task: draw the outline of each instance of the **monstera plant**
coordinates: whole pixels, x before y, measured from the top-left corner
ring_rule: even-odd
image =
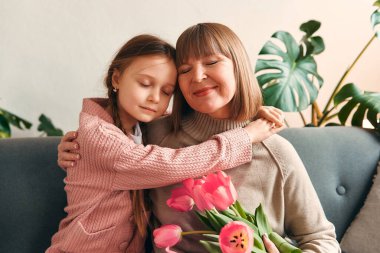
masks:
[[[6,138],[11,137],[11,125],[18,128],[22,130],[31,129],[32,123],[4,109],[0,108],[0,138]],[[53,136],[62,136],[63,134],[62,130],[55,127],[52,123],[50,119],[43,114],[41,114],[39,118],[40,123],[38,127],[38,131],[42,131],[42,135]]]
[[[281,31],[274,33],[269,41],[265,43],[259,54],[255,70],[258,81],[263,91],[264,101],[265,104],[277,107],[287,112],[298,112],[306,126],[340,125],[330,121],[337,116],[341,125],[345,125],[349,116],[352,115],[351,125],[356,126],[362,126],[365,117],[380,132],[380,126],[379,118],[380,110],[380,93],[366,91],[362,91],[359,87],[352,83],[344,84],[347,76],[368,47],[375,40],[376,36],[380,38],[380,32],[375,33],[343,75],[336,86],[323,110],[321,110],[316,101],[319,91],[323,84],[323,79],[319,74],[317,70],[317,64],[315,60],[315,56],[323,52],[325,48],[323,39],[315,34],[322,24],[314,19],[300,25],[300,30],[306,33],[298,43],[291,34],[287,32]],[[371,14],[371,21],[374,29],[380,26],[380,0],[378,0],[373,4],[378,8]],[[308,123],[301,112],[311,106],[311,121]]]

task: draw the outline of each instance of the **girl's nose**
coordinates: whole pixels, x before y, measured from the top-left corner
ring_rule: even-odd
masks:
[[[154,103],[158,103],[160,99],[160,90],[158,89],[152,89],[149,95],[148,99]]]
[[[194,67],[193,74],[193,82],[201,82],[205,79],[207,78],[206,72],[203,66],[199,65],[198,65]]]

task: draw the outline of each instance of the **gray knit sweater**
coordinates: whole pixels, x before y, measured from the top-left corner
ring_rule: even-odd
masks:
[[[339,244],[336,239],[334,226],[326,218],[318,198],[303,164],[292,145],[286,140],[278,135],[274,135],[261,143],[253,144],[253,158],[251,162],[226,171],[238,191],[238,199],[246,209],[252,212],[262,202],[272,228],[281,235],[286,236],[296,241],[304,252],[318,252],[331,253],[340,252]],[[169,132],[170,127],[168,120],[162,120],[150,126],[148,130],[148,142],[162,146],[176,148],[197,144],[208,139],[213,135],[221,132],[246,125],[246,123],[227,120],[220,120],[214,119],[204,114],[195,113],[182,121],[182,130],[176,135]],[[154,189],[150,193],[153,204],[153,213],[158,224],[179,224],[184,231],[197,230],[205,230],[204,226],[192,212],[184,213],[177,212],[166,206],[166,200],[170,197],[171,191],[176,185]],[[206,252],[198,242],[200,238],[196,236],[185,236],[177,247],[173,248],[176,252]],[[164,252],[164,250],[156,249],[156,252]]]

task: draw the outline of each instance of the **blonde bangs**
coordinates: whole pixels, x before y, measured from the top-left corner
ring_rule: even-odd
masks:
[[[206,25],[202,26],[198,25],[189,28],[178,38],[176,46],[176,63],[178,67],[185,63],[188,59],[193,58],[198,59],[202,57],[205,57],[216,54],[222,54],[227,57],[231,59],[231,55],[228,47],[223,41],[223,37],[216,30],[212,29]]]

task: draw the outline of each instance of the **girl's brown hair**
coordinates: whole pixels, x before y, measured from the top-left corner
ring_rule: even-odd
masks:
[[[136,36],[131,39],[123,45],[114,58],[109,66],[107,74],[105,78],[105,85],[107,89],[108,99],[108,104],[112,110],[112,115],[115,125],[122,130],[123,130],[118,110],[117,93],[113,91],[114,88],[112,84],[112,77],[116,69],[122,74],[125,69],[129,66],[136,57],[148,55],[162,55],[174,61],[175,59],[175,51],[174,47],[156,36],[144,34]],[[146,226],[148,222],[147,207],[147,202],[144,190],[132,190],[131,193],[132,208],[137,226],[138,230],[142,236],[146,236]]]
[[[176,45],[176,64],[178,68],[180,66],[193,56],[196,59],[215,54],[222,54],[233,61],[235,79],[237,87],[236,92],[230,103],[232,115],[230,115],[230,119],[241,121],[250,119],[256,115],[258,109],[262,104],[262,96],[261,91],[256,79],[253,74],[249,58],[242,43],[235,33],[229,27],[216,23],[200,23],[189,28],[182,33],[178,39]],[[178,89],[174,92],[173,113],[172,111],[174,131],[180,130],[180,124],[181,118],[194,111],[186,101],[180,90]]]

